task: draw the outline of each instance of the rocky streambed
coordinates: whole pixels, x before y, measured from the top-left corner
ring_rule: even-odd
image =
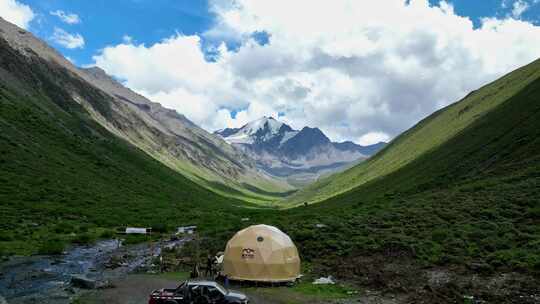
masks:
[[[124,246],[120,240],[104,240],[89,246],[74,246],[62,255],[50,256],[14,257],[0,265],[0,303],[2,303],[2,297],[9,303],[68,303],[79,294],[81,289],[106,288],[112,287],[110,282],[130,273],[140,271],[150,271],[156,266],[152,264],[153,260],[161,254],[162,248],[168,248],[182,245],[186,239],[175,240]]]

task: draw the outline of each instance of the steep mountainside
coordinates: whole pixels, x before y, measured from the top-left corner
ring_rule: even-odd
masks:
[[[110,104],[106,113],[95,107],[94,101],[86,99],[74,92],[72,94],[73,99],[83,107],[99,123],[112,133],[123,138],[163,163],[200,184],[217,192],[231,196],[249,196],[255,199],[275,199],[274,193],[291,190],[290,186],[267,175],[256,168],[254,161],[218,137],[203,130],[175,111],[164,108],[160,105],[152,102],[121,85],[98,68],[79,69],[30,33],[20,29],[4,20],[0,20],[1,36],[14,48],[29,56],[36,55],[45,60],[56,64],[70,72],[76,77],[101,90],[109,96],[107,100]]]
[[[459,102],[442,109],[425,119],[393,141],[384,149],[374,157],[348,170],[317,182],[307,187],[290,198],[289,202],[293,205],[307,203],[318,202],[348,191],[354,188],[381,178],[398,170],[415,161],[422,156],[435,150],[463,132],[467,128],[523,90],[540,76],[539,62],[534,62],[476,91],[472,92]]]
[[[116,227],[124,225],[141,225],[197,223],[203,226],[227,225],[234,213],[241,217],[242,209],[233,206],[246,206],[246,202],[222,197],[204,188],[167,167],[120,137],[113,134],[98,124],[76,100],[86,100],[104,117],[115,115],[111,108],[113,102],[112,98],[55,62],[41,58],[28,49],[22,54],[0,37],[0,255],[16,253],[34,253],[42,249],[48,252],[51,248],[47,244],[70,240],[80,242],[89,242],[93,236],[105,231],[98,227]]]
[[[240,128],[228,128],[214,132],[227,141],[242,150],[256,160],[260,168],[273,175],[287,178],[292,184],[305,184],[318,178],[322,175],[341,170],[357,161],[365,159],[384,147],[385,143],[378,144],[364,147],[351,142],[333,143],[320,129],[305,127],[300,131],[294,130],[289,126],[271,117],[264,117],[258,120],[251,122]]]
[[[306,259],[313,259],[313,265],[323,264],[324,273],[337,273],[372,287],[383,286],[391,291],[407,289],[407,293],[416,293],[416,297],[403,303],[463,303],[463,294],[473,294],[477,302],[494,303],[537,303],[539,289],[540,253],[538,247],[540,243],[540,61],[537,61],[478,91],[463,101],[434,114],[388,147],[379,157],[387,157],[406,142],[417,143],[431,140],[423,134],[428,126],[436,121],[445,123],[430,126],[442,130],[452,119],[465,120],[468,112],[476,112],[471,122],[443,142],[389,173],[317,204],[287,210],[277,224],[288,228]],[[498,103],[489,110],[477,111],[476,106],[486,108],[482,101]],[[343,178],[339,174],[335,177],[343,183]],[[395,155],[394,161],[398,162],[401,158]],[[445,276],[444,283],[436,281]],[[360,170],[362,165],[350,171]],[[406,160],[407,153],[400,156]]]

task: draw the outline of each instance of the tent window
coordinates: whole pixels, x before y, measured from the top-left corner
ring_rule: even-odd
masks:
[[[258,236],[257,239],[258,242],[263,242],[264,240],[264,238],[262,236]]]

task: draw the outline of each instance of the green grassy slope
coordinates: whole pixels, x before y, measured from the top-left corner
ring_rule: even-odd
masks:
[[[70,97],[73,91],[88,100],[104,116],[109,115],[107,96],[50,63],[21,56],[0,41],[0,221],[0,253],[33,253],[51,239],[79,240],[86,235],[94,236],[110,228],[126,225],[178,225],[190,223],[199,225],[214,251],[222,250],[227,239],[241,228],[254,223],[274,224],[292,236],[305,260],[326,265],[344,263],[354,270],[354,257],[369,252],[402,251],[429,265],[450,263],[457,264],[482,262],[492,267],[504,267],[540,270],[540,165],[540,61],[529,65],[476,92],[464,100],[436,113],[396,140],[373,160],[337,176],[334,189],[323,187],[321,198],[330,197],[324,203],[281,211],[246,207],[244,202],[224,198],[195,184],[102,128]],[[347,183],[343,176],[354,177],[359,173],[355,183]],[[378,170],[379,175],[369,175],[367,169]],[[315,224],[326,224],[327,228],[316,228]]]
[[[497,100],[494,94],[491,99],[498,103],[440,145],[427,151],[390,173],[318,204],[284,210],[278,213],[262,213],[252,215],[252,222],[276,225],[290,235],[297,245],[304,261],[310,261],[314,265],[332,268],[327,273],[337,273],[341,275],[376,276],[380,269],[366,270],[365,257],[382,256],[388,264],[407,256],[426,266],[443,265],[479,267],[483,271],[524,270],[540,273],[540,137],[540,76],[524,85],[518,84],[522,89],[509,95],[501,89],[498,93],[508,97],[504,100]],[[458,119],[477,106],[470,103],[454,105],[448,108],[449,112],[440,111],[420,124],[425,125],[441,117]],[[219,251],[233,232],[224,230],[211,234]],[[516,72],[527,79],[540,73],[540,61]],[[420,141],[414,130],[406,133],[402,140]],[[515,79],[516,75],[511,74],[502,79]],[[393,154],[391,147],[382,153]]]
[[[0,39],[0,253],[34,253],[50,239],[68,240],[97,235],[102,229],[128,225],[145,225],[161,224],[178,225],[193,223],[208,228],[218,227],[237,220],[246,209],[237,207],[249,205],[242,201],[227,199],[207,190],[168,168],[138,149],[108,132],[87,115],[85,110],[70,97],[73,92],[94,103],[94,107],[104,116],[108,115],[108,97],[58,66],[35,57],[29,58],[22,56]]]
[[[330,261],[364,252],[378,252],[397,248],[410,254],[427,264],[462,264],[483,263],[494,268],[526,269],[540,271],[540,141],[540,77],[530,82],[514,95],[477,119],[452,138],[391,173],[319,204],[288,210],[286,219],[280,224],[289,228],[294,238],[300,242],[302,251],[312,258]],[[540,70],[540,61],[517,72],[537,75]],[[464,105],[457,104],[450,108],[456,117],[463,114]],[[329,228],[321,229],[313,228],[316,223],[325,223]],[[436,116],[447,115],[438,112]],[[390,147],[385,153],[392,153]]]
[[[540,61],[536,61],[470,94],[459,102],[449,106],[431,115],[397,138],[383,150],[371,159],[342,173],[328,177],[313,184],[300,191],[287,200],[287,205],[295,205],[307,202],[311,203],[324,200],[396,171],[422,156],[439,147],[457,135],[481,117],[506,101],[533,81],[540,77]]]

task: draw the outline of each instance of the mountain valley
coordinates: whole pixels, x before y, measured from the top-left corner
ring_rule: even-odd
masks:
[[[78,67],[33,34],[0,18],[0,261],[9,267],[12,261],[35,255],[57,256],[78,246],[90,246],[97,241],[121,238],[128,245],[143,243],[148,247],[172,238],[184,247],[163,251],[163,255],[178,262],[172,272],[182,272],[182,277],[210,253],[222,252],[231,236],[247,226],[263,223],[281,228],[296,244],[307,279],[293,288],[301,304],[306,291],[325,296],[326,287],[312,284],[312,279],[334,276],[338,283],[329,287],[344,298],[323,297],[320,304],[329,300],[347,303],[377,297],[372,303],[540,303],[540,105],[540,59],[515,70],[429,115],[391,141],[362,146],[351,141],[333,142],[321,129],[307,126],[297,130],[276,118],[266,116],[237,128],[227,128],[209,133],[181,113],[158,104],[130,89],[98,67]],[[149,227],[153,234],[144,236],[119,233],[127,227]],[[176,227],[197,226],[196,235],[179,240]],[[0,273],[0,290],[17,284],[4,282]],[[286,289],[263,287],[263,292]],[[156,265],[162,262],[153,255]],[[260,288],[248,287],[252,293]]]

